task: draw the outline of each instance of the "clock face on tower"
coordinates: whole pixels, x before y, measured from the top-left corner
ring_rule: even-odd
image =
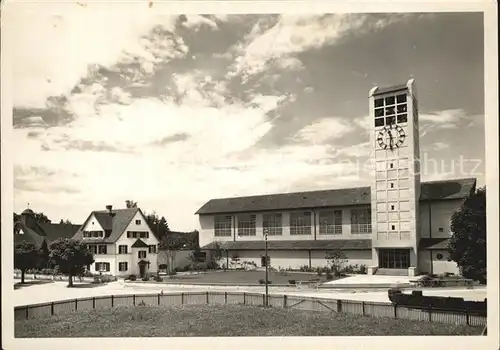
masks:
[[[392,125],[387,126],[380,130],[377,136],[377,141],[380,147],[384,149],[388,148],[392,150],[396,147],[397,148],[401,147],[403,144],[406,136],[404,130],[401,126],[394,124],[390,124]]]

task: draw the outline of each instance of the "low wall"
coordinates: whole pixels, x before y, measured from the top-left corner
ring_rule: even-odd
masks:
[[[116,295],[66,300],[57,302],[34,304],[14,307],[15,320],[20,320],[41,317],[45,317],[83,310],[110,308],[121,306],[157,305],[161,306],[194,305],[213,304],[217,305],[234,304],[261,306],[266,305],[266,297],[265,293],[220,292],[209,291],[205,292],[198,292],[159,294],[148,294]],[[417,309],[404,307],[381,302],[370,302],[296,296],[269,294],[267,300],[267,305],[271,307],[298,309],[321,312],[337,312],[367,316],[397,318],[442,323],[457,324],[473,326],[486,326],[486,316],[460,311],[441,310],[434,308]]]

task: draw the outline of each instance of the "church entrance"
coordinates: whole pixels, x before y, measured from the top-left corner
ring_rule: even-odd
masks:
[[[378,253],[379,261],[379,268],[390,269],[408,269],[410,266],[410,249],[380,249]]]

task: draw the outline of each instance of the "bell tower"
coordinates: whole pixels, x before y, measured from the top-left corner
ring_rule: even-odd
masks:
[[[405,84],[386,87],[375,87],[371,89],[369,95],[371,156],[374,165],[372,175],[371,198],[372,222],[372,266],[389,273],[398,271],[398,275],[403,269],[410,275],[415,274],[418,263],[420,177],[419,146],[418,106],[415,82],[412,78]]]

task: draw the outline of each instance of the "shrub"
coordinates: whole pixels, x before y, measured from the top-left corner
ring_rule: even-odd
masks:
[[[162,282],[163,281],[162,277],[158,276],[154,277],[154,280],[157,282]]]
[[[104,283],[112,282],[116,280],[116,277],[115,276],[107,275],[103,275],[101,276],[100,277],[101,281]]]
[[[259,279],[259,284],[265,284],[265,279]],[[273,283],[269,280],[267,281],[269,285],[270,284]]]
[[[331,272],[327,272],[326,275],[326,279],[329,281],[334,279],[332,278],[334,278],[332,273]]]
[[[133,274],[129,276],[128,279],[128,280],[132,281],[136,281],[136,275],[133,275]]]
[[[317,275],[319,276],[323,276],[324,273],[321,271],[317,271]]]
[[[367,265],[362,264],[361,266],[360,264],[359,273],[362,274],[367,274],[368,269]]]
[[[299,271],[303,272],[307,272],[311,270],[310,269],[308,265],[303,265],[299,267]]]
[[[142,281],[148,281],[149,279],[150,278],[146,276],[142,278]]]
[[[292,285],[296,283],[296,281],[294,280],[290,280],[288,281],[290,285],[291,283]]]

